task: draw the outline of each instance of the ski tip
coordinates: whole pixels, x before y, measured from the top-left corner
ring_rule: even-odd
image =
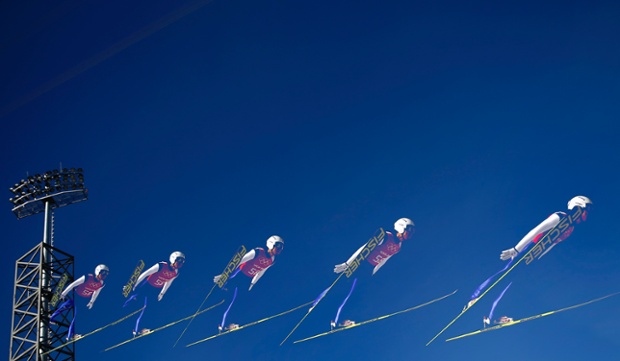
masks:
[[[430,341],[427,342],[425,346],[428,346],[443,333],[443,331],[433,337]]]

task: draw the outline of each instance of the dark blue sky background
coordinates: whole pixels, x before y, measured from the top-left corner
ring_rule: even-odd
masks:
[[[396,218],[409,217],[417,224],[417,232],[376,276],[369,277],[370,267],[361,268],[359,285],[341,317],[360,321],[404,309],[459,289],[457,295],[423,309],[302,344],[291,342],[327,329],[349,287],[350,280],[341,280],[283,347],[278,344],[303,315],[304,310],[187,349],[183,345],[215,333],[225,306],[196,318],[178,347],[171,347],[183,328],[181,324],[106,353],[100,351],[131,336],[132,319],[76,343],[78,360],[148,359],[225,360],[404,360],[451,360],[474,358],[481,360],[618,359],[620,298],[612,298],[587,307],[447,344],[445,338],[477,329],[504,285],[499,285],[428,348],[423,345],[459,312],[478,283],[503,266],[498,256],[554,211],[565,210],[568,199],[585,194],[596,203],[588,221],[539,262],[519,266],[509,277],[514,283],[495,311],[497,316],[525,317],[571,305],[620,290],[618,207],[619,201],[620,5],[613,1],[510,1],[506,2],[332,1],[68,1],[3,2],[0,6],[0,114],[2,182],[6,189],[24,177],[61,166],[84,168],[90,200],[55,212],[54,245],[75,256],[76,278],[103,262],[112,269],[106,285],[92,310],[79,298],[77,332],[86,333],[134,310],[123,309],[121,289],[140,258],[149,266],[180,250],[188,257],[181,274],[160,303],[153,292],[142,324],[152,329],[194,312],[238,246],[260,247],[272,233],[285,238],[286,250],[249,294],[247,277],[238,279],[241,289],[228,321],[244,324],[308,302],[334,280],[333,265],[344,261],[380,227],[391,228]],[[0,222],[3,231],[1,336],[8,354],[15,261],[42,239],[43,215],[16,220],[7,201]],[[207,304],[230,298],[230,293],[215,292]]]

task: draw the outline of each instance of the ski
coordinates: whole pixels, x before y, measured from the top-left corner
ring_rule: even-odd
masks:
[[[50,302],[51,306],[54,307],[56,306],[60,299],[60,296],[65,286],[69,279],[69,277],[67,273],[63,273],[60,280],[57,285],[54,293]]]
[[[353,273],[360,266],[361,262],[365,260],[375,248],[383,242],[385,237],[385,231],[383,228],[379,228],[375,233],[372,238],[369,239],[362,250],[354,260],[348,266],[346,270],[340,274],[326,290],[324,290],[314,302],[308,311],[283,340],[281,341],[280,346],[282,346],[321,301],[340,279],[345,273],[348,279]]]
[[[243,257],[246,253],[246,249],[244,245],[241,245],[232,258],[228,263],[221,275],[216,284],[214,284],[196,311],[194,315],[190,318],[188,323],[173,345],[175,347],[183,336],[205,303],[217,285],[220,288],[222,288],[239,265]]]
[[[129,280],[126,285],[123,286],[123,295],[126,299],[127,298],[131,292],[145,265],[144,260],[139,260],[138,264],[132,273]]]
[[[464,334],[454,337],[447,339],[446,338],[446,342],[455,340],[471,336],[485,332],[495,330],[506,327],[511,326],[547,316],[577,308],[600,301],[607,298],[620,294],[620,292],[616,292],[608,295],[575,305],[556,310],[543,313],[537,315],[524,318],[500,324],[482,329]]]
[[[454,294],[458,291],[456,289],[455,291],[440,297],[419,305],[389,314],[385,315],[361,322],[338,328],[302,339],[292,342],[295,343],[299,343],[307,341],[328,335],[338,332],[348,330],[360,326],[381,320],[387,319],[387,318],[408,312],[424,307],[444,299]]]
[[[86,337],[90,336],[109,327],[117,324],[127,319],[140,312],[144,308],[141,308],[117,320],[99,328],[80,336],[68,341],[61,345],[43,353],[42,355],[45,355],[65,347],[77,341],[81,340]]]
[[[568,227],[572,226],[582,214],[582,210],[580,207],[576,207],[573,213],[562,218],[558,224],[550,230],[532,248],[521,257],[496,280],[478,297],[470,301],[456,317],[451,321],[428,342],[426,346],[430,345],[431,343],[443,333],[453,324],[478,301],[484,296],[515,268],[517,266],[524,260],[528,266],[535,258],[539,258],[547,252],[545,250],[548,246],[552,248],[555,242]]]
[[[103,350],[103,352],[106,352],[141,338],[152,334],[156,332],[172,326],[189,319],[196,316],[198,314],[193,314],[186,317],[157,328],[152,330],[148,330],[130,339],[124,341],[115,345],[109,347]],[[224,303],[224,299],[218,303],[198,312],[200,314],[208,311]]]
[[[289,313],[295,311],[312,303],[313,301],[306,303],[291,309],[272,316],[267,317],[260,320],[256,321],[243,325],[232,328],[228,330],[208,337],[192,343],[185,346],[190,347],[203,342],[240,330],[246,328],[256,325],[261,323]]]

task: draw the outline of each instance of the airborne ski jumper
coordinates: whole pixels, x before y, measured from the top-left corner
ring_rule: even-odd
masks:
[[[372,237],[363,245],[344,263],[335,265],[334,272],[339,274],[332,284],[319,294],[308,311],[281,342],[281,347],[286,341],[296,330],[340,279],[344,274],[348,278],[358,269],[364,260],[367,260],[370,264],[374,266],[373,274],[377,272],[392,256],[400,251],[402,245],[402,241],[411,238],[414,232],[414,224],[409,218],[402,218],[395,222],[396,237],[390,232],[384,231],[383,228],[379,228]],[[354,279],[353,284],[349,293],[339,308],[335,319],[330,322],[333,326],[338,325],[338,318],[341,310],[351,294],[355,286],[356,279]]]
[[[243,273],[247,276],[252,278],[249,290],[253,287],[264,274],[275,262],[275,257],[281,253],[284,247],[284,240],[275,234],[266,241],[267,251],[260,247],[255,248],[246,253],[243,257],[238,268]],[[214,277],[214,283],[217,283],[220,279],[222,275],[221,274]]]
[[[415,226],[412,220],[408,218],[400,218],[395,222],[394,227],[396,235],[389,231],[385,231],[385,236],[371,249],[367,243],[361,247],[344,263],[336,265],[334,269],[334,273],[350,272],[350,268],[358,265],[357,261],[360,256],[373,266],[372,276],[394,255],[400,252],[403,241],[410,239],[415,231]],[[338,324],[340,313],[354,289],[358,278],[355,278],[348,294],[338,309],[335,319],[331,323],[332,329],[336,327],[344,327],[351,326],[351,320],[346,320],[343,324]]]
[[[144,271],[140,274],[133,287],[134,294],[128,298],[123,307],[125,307],[131,300],[135,300],[137,297],[136,288],[140,287],[147,283],[157,289],[161,288],[157,298],[160,302],[173,282],[179,276],[179,269],[185,264],[185,256],[181,251],[176,251],[171,253],[169,259],[170,263],[163,261],[157,263],[150,268]],[[142,334],[151,330],[147,329],[140,330],[140,322],[147,305],[147,298],[145,295],[144,300],[144,306],[136,322],[133,332],[134,337]]]
[[[244,255],[234,273],[229,278],[233,278],[239,271],[247,276],[252,278],[248,291],[250,291],[253,287],[265,273],[275,262],[276,256],[280,254],[284,248],[284,240],[279,236],[273,235],[266,240],[267,251],[261,247],[257,247],[251,250]],[[227,315],[235,300],[237,293],[237,288],[235,288],[234,296],[223,316],[221,324],[218,325],[218,329],[222,331],[227,328],[225,324]],[[214,277],[213,281],[217,284],[221,282],[222,274]]]
[[[179,270],[183,265],[185,261],[185,256],[182,252],[176,251],[169,256],[170,264],[163,261],[156,264],[140,274],[133,288],[134,291],[139,284],[140,286],[145,279],[152,286],[156,288],[162,288],[158,296],[158,301],[161,301],[165,294],[179,274]]]
[[[592,202],[588,197],[582,196],[576,196],[568,202],[567,207],[570,212],[555,212],[542,222],[531,230],[519,241],[515,247],[502,251],[500,255],[500,259],[509,261],[504,268],[490,277],[477,287],[468,303],[461,312],[431,339],[426,345],[427,346],[450,327],[454,323],[468,310],[491,290],[517,266],[524,260],[527,266],[533,261],[542,257],[547,253],[556,245],[570,236],[574,229],[574,225],[586,221],[589,212],[591,208]],[[531,243],[535,245],[530,248]],[[494,281],[495,277],[499,277]]]
[[[370,254],[364,257],[370,264],[374,266],[372,274],[374,275],[391,257],[400,251],[403,241],[411,238],[415,232],[415,226],[412,220],[407,218],[401,218],[395,222],[394,227],[396,235],[388,231],[386,231],[385,239],[372,250]],[[356,259],[367,245],[368,244],[364,244],[344,263],[336,265],[334,269],[334,273],[341,273],[345,271],[353,265]]]
[[[95,269],[94,274],[90,274],[84,275],[65,287],[65,288],[60,295],[60,299],[65,300],[69,292],[75,289],[77,295],[84,298],[90,298],[90,299],[87,305],[88,310],[92,308],[99,294],[104,286],[104,281],[109,273],[109,269],[105,264],[100,264]],[[78,316],[72,299],[68,299],[62,303],[50,317],[50,322],[55,322],[56,317],[68,310],[74,309],[74,316],[70,324],[67,335],[67,340],[79,339],[83,336],[74,333],[75,318]]]

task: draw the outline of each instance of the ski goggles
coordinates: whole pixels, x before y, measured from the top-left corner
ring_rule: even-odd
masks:
[[[277,242],[273,245],[273,249],[274,248],[281,251],[282,249],[283,251],[284,245],[282,242]]]

